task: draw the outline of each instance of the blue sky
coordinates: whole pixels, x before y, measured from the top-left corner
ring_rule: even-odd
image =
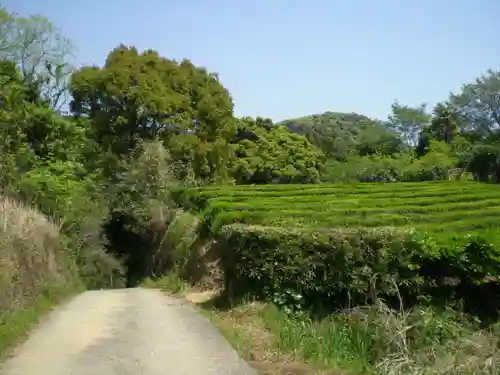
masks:
[[[472,81],[488,69],[500,70],[500,1],[496,0],[329,0],[162,0],[89,0],[83,1],[43,0],[0,0],[7,9],[22,15],[38,13],[52,20],[78,46],[77,63],[102,65],[108,52],[120,43],[134,45],[140,49],[153,48],[165,57],[179,59],[186,58],[217,73],[234,98],[236,115],[263,116],[278,120],[327,111],[356,112],[382,119],[386,118],[393,99],[413,106],[425,101],[431,105],[447,98],[449,92],[458,90],[462,84]]]

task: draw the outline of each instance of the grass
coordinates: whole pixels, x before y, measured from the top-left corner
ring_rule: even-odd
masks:
[[[64,299],[74,294],[75,290],[63,285],[55,286],[46,291],[41,295],[24,310],[8,313],[0,314],[0,360],[8,354],[9,350],[24,339],[26,335],[38,322],[43,315],[50,311]]]
[[[279,347],[276,335],[266,327],[266,322],[264,312],[269,307],[265,305],[253,303],[244,305],[225,311],[207,307],[202,310],[217,327],[224,336],[240,355],[244,359],[261,374],[276,374],[299,375],[314,374],[319,375],[348,374],[348,372],[339,372],[338,368],[327,367],[321,364],[308,362],[298,356],[294,355],[293,351]]]
[[[271,333],[266,327],[262,312],[266,305],[249,303],[230,309],[219,309],[214,306],[214,301],[218,295],[212,291],[199,292],[188,285],[174,273],[155,280],[148,278],[143,281],[142,287],[159,289],[171,295],[186,299],[198,307],[200,313],[206,316],[212,323],[216,325],[221,333],[235,349],[239,355],[261,374],[302,375],[329,375],[338,374],[338,372],[321,366],[315,366],[299,359],[294,357],[291,353],[279,350]],[[215,299],[211,298],[215,295]]]
[[[57,225],[35,210],[6,197],[0,197],[0,355],[4,354],[25,335],[28,331],[37,321],[41,315],[49,310],[62,299],[79,290],[80,285],[76,266],[69,252],[64,248],[62,236]]]
[[[475,322],[451,310],[438,311],[427,308],[415,308],[409,311],[395,311],[380,303],[370,306],[340,311],[320,320],[311,319],[304,313],[287,314],[270,303],[244,302],[234,306],[220,304],[219,297],[201,300],[197,297],[202,293],[194,293],[195,298],[191,298],[193,291],[173,274],[155,283],[145,283],[151,287],[158,287],[172,294],[184,297],[196,303],[202,313],[209,318],[243,358],[261,374],[316,375],[359,375],[363,374],[390,375],[500,375],[500,343],[496,332],[480,329]]]
[[[499,374],[500,356],[497,337],[490,333],[457,321],[444,312],[439,314],[430,310],[416,310],[405,313],[393,312],[383,305],[343,312],[319,321],[314,321],[304,316],[289,316],[271,304],[253,305],[242,306],[226,311],[211,310],[211,320],[218,325],[224,335],[247,360],[258,369],[274,368],[276,372],[263,373],[280,373],[288,363],[287,374],[313,373],[398,375],[429,374],[435,375],[470,374]]]
[[[147,278],[142,281],[141,286],[145,288],[158,289],[169,293],[174,295],[178,295],[184,293],[188,288],[187,284],[176,274],[174,273],[155,279],[151,278]]]
[[[321,320],[313,320],[305,314],[287,314],[270,303],[244,303],[230,307],[218,304],[215,299],[205,300],[198,298],[201,293],[194,293],[185,283],[174,274],[155,281],[147,280],[143,286],[158,288],[175,295],[182,296],[199,305],[201,311],[209,318],[244,359],[262,374],[289,374],[293,375],[310,374],[326,374],[431,375],[465,374],[469,375],[500,374],[500,353],[498,337],[491,332],[479,329],[477,324],[450,310],[439,311],[423,308],[405,312],[395,311],[380,303],[370,307],[351,309],[335,313]]]

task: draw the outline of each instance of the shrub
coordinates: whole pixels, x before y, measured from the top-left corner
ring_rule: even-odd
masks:
[[[222,225],[236,223],[270,226],[315,227],[319,228],[344,227],[366,227],[393,226],[405,228],[412,227],[420,231],[456,233],[462,235],[473,233],[483,234],[491,229],[497,228],[500,224],[496,217],[500,211],[500,190],[498,185],[484,184],[464,181],[459,183],[446,181],[412,182],[386,184],[378,183],[295,185],[224,186],[200,188],[176,189],[172,192],[172,197],[183,208],[194,211],[202,212],[202,221],[204,229],[214,232]]]
[[[175,271],[180,273],[181,275],[186,272],[190,261],[197,254],[193,254],[193,246],[197,238],[197,229],[199,221],[197,217],[189,213],[178,211],[175,217],[169,225],[158,249],[158,253],[164,253],[163,258],[168,257],[168,261],[173,267]]]
[[[223,227],[219,235],[222,262],[227,280],[227,290],[244,293],[244,288],[262,296],[290,290],[303,297],[305,304],[334,303],[344,306],[355,305],[375,300],[380,293],[389,296],[397,296],[398,290],[394,287],[399,286],[415,291],[421,282],[418,272],[414,271],[418,265],[412,263],[412,253],[420,250],[419,243],[404,235],[390,230],[368,230],[352,231],[334,230],[327,232],[308,230],[294,230],[279,228],[232,225]]]
[[[184,217],[180,217],[174,203],[170,199],[169,188],[177,183],[170,160],[170,154],[159,141],[153,142],[140,142],[131,155],[123,160],[120,165],[120,172],[110,189],[110,215],[106,224],[106,232],[110,239],[110,246],[118,257],[123,257],[126,266],[129,286],[137,283],[144,277],[153,275],[161,276],[170,270],[173,264],[173,252],[177,251],[170,247],[172,243],[176,241],[175,236],[185,236],[183,223]]]
[[[458,159],[452,157],[452,153],[451,146],[445,143],[445,142],[431,141],[429,147],[428,146],[429,151],[419,159],[415,159],[411,166],[406,169],[404,179],[408,181],[424,181],[443,180],[448,178],[448,171],[453,168],[458,164]]]
[[[378,154],[367,156],[354,156],[347,159],[345,163],[330,161],[327,165],[323,180],[330,182],[345,182],[349,181],[372,182],[422,181],[427,181],[444,180],[448,178],[448,170],[452,169],[463,163],[458,153],[456,158],[450,145],[442,142],[432,140],[427,148],[427,153],[420,158],[416,158],[410,153],[401,153],[390,156]]]
[[[484,317],[495,312],[495,303],[479,305],[478,300],[499,291],[500,262],[499,251],[479,237],[459,238],[451,237],[438,243],[432,237],[418,236],[414,233],[387,229],[340,229],[334,230],[292,229],[238,225],[230,225],[222,228],[218,235],[220,256],[226,279],[226,289],[230,295],[237,297],[249,292],[259,297],[283,301],[287,304],[296,304],[299,300],[302,308],[346,307],[375,302],[381,298],[394,305],[409,306],[417,303],[464,304],[466,308],[481,306],[481,310],[472,311]]]
[[[95,176],[79,177],[78,174],[81,170],[81,164],[70,162],[55,162],[38,166],[21,177],[16,186],[17,193],[25,200],[37,206],[42,212],[60,222],[60,226],[67,246],[73,253],[79,269],[82,279],[88,288],[124,287],[124,272],[122,264],[105,250],[106,239],[103,235],[102,228],[108,214],[108,202],[100,190],[99,181]]]

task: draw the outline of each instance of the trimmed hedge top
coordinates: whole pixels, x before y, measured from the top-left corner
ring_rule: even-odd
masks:
[[[500,213],[500,186],[473,182],[459,182],[437,181],[433,182],[383,184],[383,183],[301,185],[274,185],[209,187],[200,189],[182,189],[174,192],[174,197],[179,204],[185,208],[202,212],[207,227],[215,233],[221,226],[236,223],[283,227],[328,228],[351,227],[355,228],[370,227],[395,227],[405,229],[413,228],[421,232],[490,235],[493,230],[500,228],[500,222],[497,218]]]

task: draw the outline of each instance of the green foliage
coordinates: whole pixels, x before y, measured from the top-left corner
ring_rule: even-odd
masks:
[[[420,182],[384,184],[375,183],[353,184],[289,185],[240,186],[226,187],[208,187],[200,189],[179,189],[173,192],[173,197],[183,208],[201,210],[205,227],[214,232],[224,224],[238,223],[273,226],[330,228],[347,226],[352,227],[361,227],[396,226],[404,228],[415,228],[420,231],[458,233],[464,234],[476,232],[485,233],[498,227],[496,216],[500,210],[498,203],[500,192],[497,186],[467,182],[442,181],[424,183]]]
[[[399,153],[405,151],[405,146],[400,135],[396,132],[388,130],[386,125],[380,124],[374,124],[374,125],[366,128],[361,131],[356,142],[356,151],[361,156],[368,156],[377,154],[387,156],[397,155]]]
[[[493,144],[479,144],[469,149],[467,169],[473,173],[475,180],[486,182],[493,181],[491,182],[500,183],[500,143],[495,143]]]
[[[339,160],[343,160],[350,155],[358,153],[362,155],[378,152],[390,154],[402,149],[402,143],[398,135],[388,130],[386,126],[379,122],[371,119],[365,116],[353,113],[349,114],[345,113],[326,112],[321,114],[286,120],[278,124],[284,126],[292,132],[305,135],[309,139],[311,143],[318,147],[330,158]]]
[[[320,172],[323,167],[322,163],[324,158],[321,151],[315,147],[303,136],[291,133],[282,126],[273,126],[272,123],[262,124],[250,118],[245,118],[240,121],[237,140],[235,168],[232,174],[237,184],[290,183],[314,183],[319,181]]]
[[[60,226],[63,244],[73,252],[81,276],[90,288],[124,285],[125,271],[129,285],[136,285],[143,277],[186,276],[202,236],[219,238],[229,288],[243,281],[241,289],[249,288],[293,312],[317,304],[355,304],[387,298],[392,304],[400,295],[408,305],[421,298],[457,304],[461,298],[472,311],[474,297],[497,294],[498,260],[497,235],[500,192],[493,185],[451,182],[422,182],[451,179],[451,170],[470,171],[477,181],[500,182],[498,116],[499,73],[491,71],[435,107],[431,116],[424,105],[413,107],[394,102],[386,123],[357,114],[328,112],[273,124],[268,118],[235,118],[231,95],[215,74],[185,59],[179,62],[162,57],[155,51],[121,45],[110,51],[103,66],[85,66],[70,75],[71,45],[49,21],[40,17],[21,18],[0,10],[0,188],[34,205]],[[69,83],[72,116],[64,116],[56,111],[65,100]],[[321,180],[345,182],[339,185],[315,184]],[[418,234],[407,234],[412,227]],[[194,212],[182,212],[178,206]]]
[[[451,145],[458,137],[460,129],[460,121],[459,114],[448,104],[438,103],[434,109],[431,122],[420,131],[418,144],[415,150],[418,157],[425,155],[428,150],[429,144],[432,140],[444,142]]]
[[[424,104],[414,108],[406,105],[402,105],[397,102],[392,104],[392,112],[389,116],[389,126],[401,134],[406,144],[413,146],[417,146],[420,131],[430,122],[430,116],[426,112],[426,105]]]
[[[448,171],[456,166],[459,161],[452,156],[452,149],[450,145],[443,141],[439,141],[431,140],[427,149],[428,151],[425,155],[420,158],[415,160],[407,172],[407,180],[425,181],[440,180],[447,179],[449,174]]]
[[[88,133],[83,122],[74,122],[57,114],[45,104],[45,100],[40,100],[39,93],[33,91],[31,83],[12,62],[2,62],[0,74],[3,78],[2,99],[5,105],[0,108],[0,117],[4,136],[0,145],[2,152],[2,188],[11,194],[35,206],[58,222],[63,230],[65,244],[72,250],[81,275],[89,287],[120,286],[123,280],[123,271],[119,262],[104,251],[104,240],[101,235],[101,226],[106,215],[107,202],[98,194],[99,183],[86,167],[86,152],[89,144]]]
[[[230,144],[225,140],[221,139],[217,139],[213,142],[207,142],[201,141],[195,134],[179,134],[171,137],[168,143],[168,148],[172,158],[175,162],[172,166],[177,179],[186,183],[191,184],[195,183],[204,184],[227,182],[230,177],[230,172],[229,168],[234,160],[234,145]]]
[[[407,175],[407,171],[415,159],[409,153],[402,153],[391,156],[387,156],[380,154],[376,154],[366,157],[352,157],[342,163],[331,161],[327,164],[326,172],[323,176],[324,182],[347,182],[351,181],[370,182],[389,182],[404,181]]]
[[[159,252],[163,237],[170,223],[175,216],[175,212],[171,207],[168,191],[168,186],[175,181],[170,164],[170,157],[168,152],[159,141],[154,142],[139,142],[134,150],[131,150],[130,155],[122,160],[116,169],[115,180],[112,185],[107,185],[107,194],[110,210],[104,229],[110,241],[110,249],[118,258],[124,258],[124,263],[127,269],[129,284],[135,284],[143,277],[153,274],[158,271],[156,267],[158,263],[164,264],[162,256],[155,260],[152,255]]]
[[[122,45],[114,49],[108,56],[103,68],[85,67],[73,74],[70,86],[73,97],[71,107],[76,116],[90,116],[96,139],[104,150],[110,149],[118,155],[125,154],[134,148],[138,139],[149,140],[159,137],[167,141],[172,135],[192,132],[201,141],[213,141],[217,138],[228,139],[232,136],[234,129],[232,118],[233,103],[229,93],[220,83],[215,75],[195,66],[187,59],[179,63],[161,57],[151,49],[140,54],[133,46],[129,48]]]
[[[342,369],[340,373],[391,375],[404,375],[413,374],[436,375],[475,374],[479,375],[498,374],[498,339],[493,333],[480,329],[475,322],[469,321],[455,312],[448,310],[437,310],[426,308],[415,308],[408,311],[395,311],[380,302],[372,306],[344,310],[317,321],[298,316],[287,314],[272,305],[268,304],[258,312],[258,319],[264,323],[264,328],[273,335],[276,346],[272,349],[281,353],[290,353],[306,362],[329,368]]]
[[[160,142],[140,142],[132,152],[130,156],[124,159],[120,163],[120,171],[117,175],[117,183],[113,186],[108,188],[113,189],[114,200],[111,204],[114,210],[121,213],[135,218],[139,224],[145,226],[151,221],[153,217],[158,217],[160,221],[167,215],[168,208],[166,206],[169,202],[169,198],[168,189],[169,185],[175,182],[175,178],[172,172],[170,155]]]
[[[193,252],[193,246],[198,237],[197,229],[199,221],[197,217],[187,212],[178,212],[170,224],[164,235],[160,249],[162,249],[169,254],[169,260],[173,265],[173,270],[186,278],[190,264],[189,264],[195,254]]]
[[[467,165],[471,157],[467,144],[457,142],[457,146],[449,146],[447,143],[426,139],[425,154],[417,158],[410,153],[406,152],[389,156],[377,154],[366,157],[351,157],[343,163],[333,161],[329,161],[322,179],[326,182],[345,182],[349,181],[370,182],[426,181],[445,180],[449,179],[451,171],[457,167]]]
[[[25,200],[33,203],[43,212],[57,220],[66,235],[67,246],[73,251],[83,280],[89,288],[118,287],[123,286],[124,274],[121,264],[104,250],[105,240],[102,236],[101,229],[107,214],[106,202],[94,184],[97,181],[90,179],[82,179],[75,176],[79,166],[73,163],[60,161],[40,166],[26,173],[20,178],[16,187],[17,194]]]
[[[500,249],[486,242],[480,237],[457,238],[449,237],[446,244],[436,242],[433,237],[417,235],[410,232],[376,229],[339,229],[335,230],[293,229],[273,227],[249,226],[241,225],[224,226],[217,236],[220,243],[221,263],[226,276],[226,290],[235,296],[249,293],[276,301],[281,304],[288,303],[291,308],[303,306],[314,309],[344,308],[372,303],[380,298],[396,305],[410,306],[416,303],[432,303],[462,306],[467,310],[483,316],[495,314],[496,304],[478,306],[477,301],[490,293],[498,293],[500,285],[496,281],[500,273]]]

